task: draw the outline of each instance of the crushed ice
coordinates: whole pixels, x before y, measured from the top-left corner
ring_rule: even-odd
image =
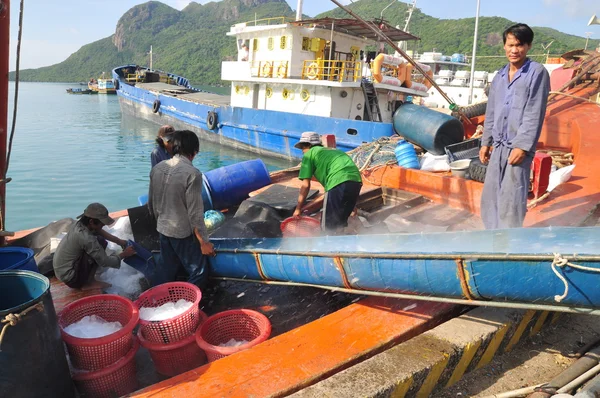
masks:
[[[95,315],[82,317],[82,319],[64,328],[65,332],[72,336],[80,338],[94,338],[103,337],[119,331],[123,327],[121,323],[117,321],[113,322],[109,322],[100,317]]]
[[[142,307],[139,312],[140,319],[148,321],[159,321],[169,319],[177,316],[183,313],[193,306],[195,303],[183,299],[181,299],[176,302],[168,302],[158,307]]]
[[[237,347],[248,343],[248,341],[244,340],[238,340],[231,338],[228,342],[220,344],[218,345],[221,347]]]

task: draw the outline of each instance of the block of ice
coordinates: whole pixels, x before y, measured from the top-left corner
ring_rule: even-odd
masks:
[[[141,319],[148,321],[159,321],[169,319],[177,316],[182,314],[194,305],[194,303],[183,299],[181,299],[176,302],[168,302],[158,307],[144,307],[140,308],[139,315]]]
[[[94,338],[103,337],[119,331],[123,327],[121,323],[117,321],[113,322],[109,322],[100,317],[95,315],[82,317],[82,319],[64,328],[65,332],[72,336],[80,338]]]
[[[248,343],[248,341],[244,340],[238,340],[231,338],[228,342],[220,344],[219,346],[222,347],[237,347]]]
[[[112,285],[110,288],[105,289],[106,293],[115,294],[132,299],[136,299],[141,293],[145,284],[145,278],[143,274],[123,261],[122,260],[120,269],[108,268],[99,268],[96,274],[96,279],[100,281],[108,283]]]

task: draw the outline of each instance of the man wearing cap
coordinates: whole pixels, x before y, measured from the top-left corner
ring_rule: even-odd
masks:
[[[362,179],[358,168],[349,156],[344,152],[336,149],[322,147],[320,135],[315,132],[304,132],[295,147],[302,150],[303,156],[299,174],[299,178],[302,182],[298,199],[298,203],[294,212],[294,216],[300,215],[311,185],[311,179],[313,175],[323,186],[325,190],[321,228],[328,233],[340,233],[348,224],[348,219],[355,207],[362,185]]]
[[[83,214],[79,216],[79,220],[72,225],[67,234],[60,242],[53,258],[53,266],[56,277],[71,288],[81,288],[85,285],[94,282],[94,276],[98,267],[120,268],[121,259],[134,255],[136,251],[131,247],[125,247],[127,242],[112,235],[103,229],[104,225],[114,224],[114,220],[110,217],[107,208],[98,202],[88,205]],[[107,245],[107,240],[116,243],[125,249],[119,254],[107,255],[105,250]]]
[[[165,160],[171,159],[172,155],[172,148],[171,141],[173,132],[175,131],[173,127],[169,125],[163,125],[158,131],[156,142],[157,145],[154,149],[151,154],[151,166],[152,168],[162,161]]]

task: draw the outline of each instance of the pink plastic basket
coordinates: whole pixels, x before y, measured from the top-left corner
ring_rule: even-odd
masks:
[[[166,344],[153,343],[146,340],[139,329],[138,332],[138,337],[141,345],[149,351],[151,357],[157,372],[165,376],[171,377],[201,366],[207,362],[206,353],[197,345],[194,333],[185,339],[174,343]],[[201,319],[200,324],[202,324],[207,318],[206,314],[200,310]]]
[[[290,217],[282,221],[280,228],[284,237],[307,237],[318,236],[320,233],[320,222],[312,217],[304,216],[300,216],[298,217]]]
[[[260,313],[252,310],[240,309],[235,310],[230,310],[215,314],[206,320],[196,333],[196,338],[197,344],[205,351],[209,363],[224,357],[245,350],[267,340],[271,332],[271,324],[267,317]],[[248,343],[235,347],[221,347],[220,344],[226,343],[232,339],[249,341]]]
[[[175,317],[159,321],[149,321],[141,319],[139,321],[141,333],[145,340],[152,343],[168,344],[182,340],[194,334],[201,320],[200,316],[199,303],[201,299],[201,292],[199,288],[191,283],[183,282],[170,282],[155,287],[148,290],[141,295],[135,303],[138,308],[149,307],[158,307],[168,302],[176,302],[182,298],[195,304],[186,311]]]
[[[82,298],[66,306],[61,313],[58,320],[63,340],[66,344],[72,365],[77,369],[81,370],[92,371],[104,368],[114,363],[126,355],[130,350],[133,344],[134,337],[132,332],[138,321],[139,315],[137,307],[129,300],[117,295],[103,294]],[[96,315],[109,322],[119,321],[124,327],[118,331],[104,337],[94,338],[81,338],[70,335],[64,331],[66,327],[90,315]]]
[[[117,362],[103,369],[90,372],[73,372],[72,378],[81,396],[100,398],[109,398],[118,397],[135,391],[138,387],[138,381],[136,375],[136,364],[134,359],[139,346],[138,340],[134,340],[133,346],[127,354]]]

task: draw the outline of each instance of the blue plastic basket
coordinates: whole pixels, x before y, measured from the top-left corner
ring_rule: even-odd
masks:
[[[123,259],[124,262],[139,271],[144,274],[146,278],[150,280],[154,271],[155,265],[155,261],[152,253],[143,247],[132,240],[128,240],[127,246],[132,246],[136,252],[135,256],[128,257]]]

